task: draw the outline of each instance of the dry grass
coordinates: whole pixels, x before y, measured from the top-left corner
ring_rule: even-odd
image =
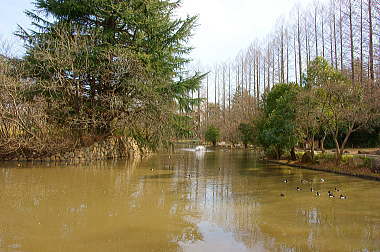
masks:
[[[349,165],[346,163],[342,163],[339,165],[336,164],[335,161],[327,161],[322,164],[302,164],[300,165],[305,165],[310,167],[312,168],[330,171],[336,172],[353,175],[358,176],[358,175],[363,176],[368,176],[380,179],[380,174],[378,173],[373,172],[370,168],[366,166],[358,167],[353,167]]]

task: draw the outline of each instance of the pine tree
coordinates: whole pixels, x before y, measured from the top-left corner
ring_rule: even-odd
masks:
[[[55,116],[59,115],[61,124],[74,120],[81,122],[75,126],[79,129],[92,129],[103,134],[110,134],[116,124],[129,124],[129,131],[148,142],[157,142],[162,135],[172,133],[173,127],[181,124],[174,122],[179,120],[176,110],[189,111],[193,105],[198,103],[200,99],[192,99],[188,94],[192,91],[198,90],[201,80],[205,76],[198,73],[190,77],[184,70],[189,60],[188,55],[192,48],[186,45],[197,22],[197,16],[189,16],[183,19],[177,18],[173,12],[180,7],[181,1],[160,0],[35,0],[36,12],[26,11],[26,14],[33,20],[34,30],[26,31],[20,27],[18,35],[25,40],[27,49],[26,59],[37,82],[35,94],[42,94],[53,103],[65,101],[63,105],[54,110]],[[94,118],[101,118],[100,123],[94,124]],[[73,60],[65,62],[65,54]],[[78,46],[73,52],[73,44]],[[37,13],[46,15],[40,17]],[[63,106],[67,111],[61,111]],[[61,61],[52,60],[56,58]]]

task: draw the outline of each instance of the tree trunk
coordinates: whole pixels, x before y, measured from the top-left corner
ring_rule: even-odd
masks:
[[[254,54],[253,56],[253,71],[252,69],[253,73],[253,97],[256,98],[257,91],[256,88],[256,58]],[[255,99],[255,105],[257,108],[258,104],[258,100],[256,99]]]
[[[206,80],[206,129],[208,126],[209,112],[209,108],[208,110],[209,106],[208,107],[209,103],[209,76],[207,73]]]
[[[281,83],[284,83],[285,76],[284,71],[284,34],[283,27],[281,27]]]
[[[244,59],[242,55],[242,59],[241,74],[241,94],[243,97],[244,85]]]
[[[315,55],[317,58],[318,54],[318,37],[317,22],[317,5],[315,8],[314,25],[314,29],[315,35],[314,33],[315,43]]]
[[[267,61],[267,85],[269,91],[271,89],[270,84],[270,53],[269,46],[268,44],[268,48]]]
[[[335,0],[333,0],[333,4],[332,8],[333,14],[333,27],[334,41],[335,63],[335,69],[338,69],[338,65],[337,52],[337,46],[336,29],[336,22],[335,5]]]
[[[306,56],[306,66],[310,65],[309,64],[310,59],[309,57],[310,53],[309,55],[310,50],[309,43],[309,36],[307,20],[306,15],[304,21],[305,22],[304,26],[305,30],[305,40]]]
[[[343,142],[342,143],[341,148],[340,146],[341,155],[345,154],[344,153],[345,148],[350,136],[351,136],[351,135],[353,131],[353,126],[350,126]]]
[[[274,86],[275,82],[275,49],[273,45],[272,52],[272,86]]]
[[[333,47],[333,43],[334,39],[333,34],[333,25],[331,19],[330,21],[330,25],[329,23],[330,27],[330,53],[331,65],[334,66],[334,63],[333,50],[334,52]]]
[[[294,66],[295,76],[296,84],[300,84],[298,82],[297,65],[297,56],[296,41],[296,37],[294,33],[293,37],[294,57]]]
[[[327,135],[325,131],[324,134],[324,135],[321,140],[321,148],[323,155],[325,152],[324,143]]]
[[[297,157],[295,151],[295,147],[292,147],[291,152],[290,150],[291,159],[292,161],[296,161],[297,159]]]
[[[198,127],[197,131],[199,139],[201,139],[201,107],[200,109],[201,104],[199,101],[198,106]],[[198,89],[198,102],[200,99],[200,89],[201,85]]]
[[[363,82],[363,0],[360,0],[360,83],[362,86]]]
[[[281,77],[282,75],[280,61],[281,61],[280,58],[281,57],[280,48],[278,48],[278,52],[277,63],[278,69],[277,67],[278,82],[279,83],[283,83],[282,81],[282,77]]]
[[[287,29],[286,32],[286,82],[289,83],[289,34]]]
[[[281,156],[281,155],[280,151],[281,152],[280,148],[276,147],[276,152],[277,160],[280,160]]]
[[[266,59],[264,55],[263,60],[263,89],[265,92],[266,88]]]
[[[259,54],[257,57],[257,83],[256,89],[257,93],[256,96],[257,94],[256,100],[257,98],[257,102],[259,102],[260,96],[260,70],[259,72],[260,63]]]
[[[340,146],[336,136],[334,136],[334,141],[336,148],[336,163],[339,164],[340,164],[341,158]]]
[[[353,85],[354,81],[355,76],[354,61],[354,50],[353,33],[352,16],[352,5],[351,0],[349,0],[349,14],[350,32],[350,38],[351,60],[351,79]]]
[[[252,67],[251,62],[247,63],[249,64],[249,68],[248,81],[248,96],[251,96],[251,85],[252,77],[251,79],[252,75]]]
[[[340,0],[339,5],[339,21],[340,37],[340,63],[341,71],[343,71],[343,38],[342,21],[342,4]]]
[[[215,106],[217,103],[217,70],[215,67],[215,80],[214,78],[215,84],[215,91],[214,89],[215,93]]]
[[[372,0],[368,0],[368,5],[369,31],[369,66],[370,78],[372,82],[371,84],[373,85],[374,77],[374,54],[373,49],[374,51],[373,44],[373,31],[372,12]]]
[[[229,72],[228,74],[229,78],[228,76],[229,82],[228,80],[229,92],[229,97],[228,99],[229,101],[228,105],[229,109],[230,112],[231,108],[231,67],[229,64]]]
[[[223,119],[225,123],[226,104],[226,84],[225,86],[226,80],[225,76],[226,72],[226,67],[224,64],[222,70],[223,78],[222,76],[223,86],[222,84],[223,90]]]
[[[300,30],[300,14],[298,9],[298,20],[297,24],[298,44],[298,54],[299,62],[298,60],[299,68],[299,86],[303,85],[302,84],[302,60],[301,47]]]
[[[325,39],[324,35],[325,37],[324,32],[324,10],[322,7],[321,23],[321,27],[322,31],[321,36],[322,34],[322,55],[324,59],[325,57]]]

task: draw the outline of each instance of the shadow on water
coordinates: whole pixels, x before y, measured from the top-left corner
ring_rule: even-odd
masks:
[[[157,175],[149,175],[143,176],[140,178],[147,179],[165,179],[172,178],[176,175],[172,174],[159,174]]]

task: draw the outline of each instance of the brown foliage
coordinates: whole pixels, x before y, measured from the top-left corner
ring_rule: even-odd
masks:
[[[224,109],[220,105],[210,104],[208,106],[208,117],[207,125],[213,125],[219,129],[221,134],[221,140],[229,142],[233,144],[239,143],[240,141],[239,125],[242,123],[250,124],[252,122],[253,118],[257,112],[255,107],[256,103],[255,98],[248,93],[247,90],[243,90],[243,94],[237,93],[233,99],[231,106]]]
[[[64,128],[59,129],[48,122],[48,118],[45,111],[48,105],[44,99],[36,99],[29,101],[24,98],[23,94],[27,89],[31,82],[21,78],[21,68],[20,64],[11,64],[7,58],[0,57],[0,88],[2,91],[0,94],[0,159],[27,158],[39,158],[52,155],[52,154],[73,148],[78,143],[71,134],[69,130]]]

